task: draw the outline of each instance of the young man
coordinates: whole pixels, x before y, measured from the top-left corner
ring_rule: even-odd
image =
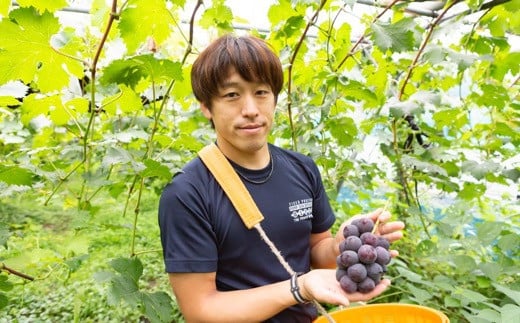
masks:
[[[342,238],[342,229],[334,238],[330,230],[335,218],[325,192],[317,166],[310,158],[298,153],[282,149],[266,142],[272,126],[277,99],[283,84],[283,72],[279,59],[262,40],[250,36],[240,37],[225,35],[211,43],[198,57],[193,65],[191,74],[193,91],[203,114],[212,124],[216,133],[216,144],[242,179],[264,217],[262,227],[294,271],[304,273],[296,279],[302,299],[347,306],[350,301],[368,300],[382,293],[390,283],[386,278],[369,294],[346,294],[335,279],[336,258]],[[171,285],[183,315],[188,322],[311,322],[319,315],[312,303],[298,301],[290,290],[290,276],[256,230],[247,229],[224,192],[199,157],[195,158],[184,167],[164,190],[159,204],[159,222],[165,262]],[[402,237],[403,222],[388,222],[390,214],[379,210],[367,216],[380,220],[379,232],[392,241]]]

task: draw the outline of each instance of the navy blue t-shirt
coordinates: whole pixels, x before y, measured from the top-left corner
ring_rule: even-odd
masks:
[[[159,222],[166,272],[216,272],[216,285],[218,290],[226,291],[247,289],[289,279],[289,275],[255,229],[247,229],[226,195],[200,158],[195,158],[186,165],[164,189],[159,205]],[[326,231],[333,225],[335,218],[323,186],[319,171],[312,158],[269,144],[273,174],[266,183],[258,184],[243,181],[264,217],[261,226],[295,272],[308,272],[310,268],[310,251],[309,240],[311,233],[320,233]],[[292,306],[266,322],[311,322],[318,314],[312,304]],[[238,171],[250,178],[266,178],[271,170],[271,164],[262,170],[249,170],[233,164]]]

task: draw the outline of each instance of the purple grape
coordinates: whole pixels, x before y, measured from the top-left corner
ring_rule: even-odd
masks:
[[[359,232],[358,227],[352,224],[349,224],[345,226],[343,230],[343,236],[346,238],[350,236],[358,236],[359,238]]]
[[[358,250],[358,254],[359,260],[361,263],[368,264],[374,263],[376,261],[377,257],[376,249],[373,246],[364,244]]]
[[[348,275],[343,275],[339,281],[341,287],[344,291],[348,293],[352,293],[356,292],[357,288],[357,283],[350,279]]]
[[[390,246],[390,242],[385,238],[380,236],[377,237],[377,242],[376,246],[380,246],[388,250]]]
[[[341,262],[341,252],[340,255],[339,254],[336,258],[336,264],[338,268],[342,268],[344,267]]]
[[[346,250],[349,250],[346,247],[347,243],[346,240],[342,240],[339,244],[339,251],[340,253]]]
[[[353,281],[356,282],[360,282],[364,280],[367,276],[367,271],[364,265],[359,263],[351,266],[347,269],[347,273],[349,278]]]
[[[371,245],[375,247],[377,245],[378,237],[370,232],[366,232],[362,234],[361,234],[360,238],[363,244],[366,244]]]
[[[358,283],[358,291],[362,293],[367,293],[373,290],[374,289],[376,284],[375,283],[371,278],[367,277],[362,281]]]
[[[383,274],[383,269],[381,265],[376,262],[368,265],[366,265],[367,272],[367,276],[372,279],[376,283],[380,281]]]
[[[339,248],[340,248],[340,252],[342,252],[346,250],[352,250],[357,252],[357,251],[362,244],[362,243],[359,237],[355,236],[350,236],[341,242]]]
[[[342,268],[340,268],[336,270],[336,280],[339,282],[340,281],[342,277],[347,275],[347,270]]]
[[[383,266],[389,264],[391,260],[391,256],[389,251],[383,247],[379,246],[378,245],[375,249],[377,256],[376,262]]]
[[[374,222],[369,218],[365,217],[354,220],[352,223],[353,224],[357,226],[360,234],[367,232],[371,232],[372,231],[374,227]]]
[[[355,264],[359,262],[358,253],[352,250],[346,250],[342,252],[339,257],[341,266],[346,267],[348,267]]]
[[[366,293],[372,291],[381,280],[383,276],[387,271],[387,265],[391,262],[390,245],[390,241],[383,237],[372,234],[375,224],[369,217],[355,219],[351,224],[345,226],[343,230],[343,234],[345,238],[339,245],[340,253],[336,259],[337,268],[336,275],[336,279],[340,284],[342,289],[349,293],[357,292]]]

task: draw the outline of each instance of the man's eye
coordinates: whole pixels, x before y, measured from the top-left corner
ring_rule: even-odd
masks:
[[[226,93],[225,92],[224,97],[229,98],[233,98],[238,97],[238,93],[234,92],[228,92],[230,93]]]
[[[264,96],[269,94],[269,91],[265,90],[259,90],[258,89],[257,94],[260,95]]]

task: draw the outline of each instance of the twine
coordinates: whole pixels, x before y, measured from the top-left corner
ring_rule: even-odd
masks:
[[[262,239],[269,247],[272,253],[276,256],[279,261],[289,274],[291,276],[297,273],[292,269],[288,263],[284,258],[281,253],[267,235],[260,224],[259,222],[253,226],[259,233]],[[327,319],[329,323],[335,323],[335,321],[319,302],[313,299],[311,301],[321,315],[322,315]]]

